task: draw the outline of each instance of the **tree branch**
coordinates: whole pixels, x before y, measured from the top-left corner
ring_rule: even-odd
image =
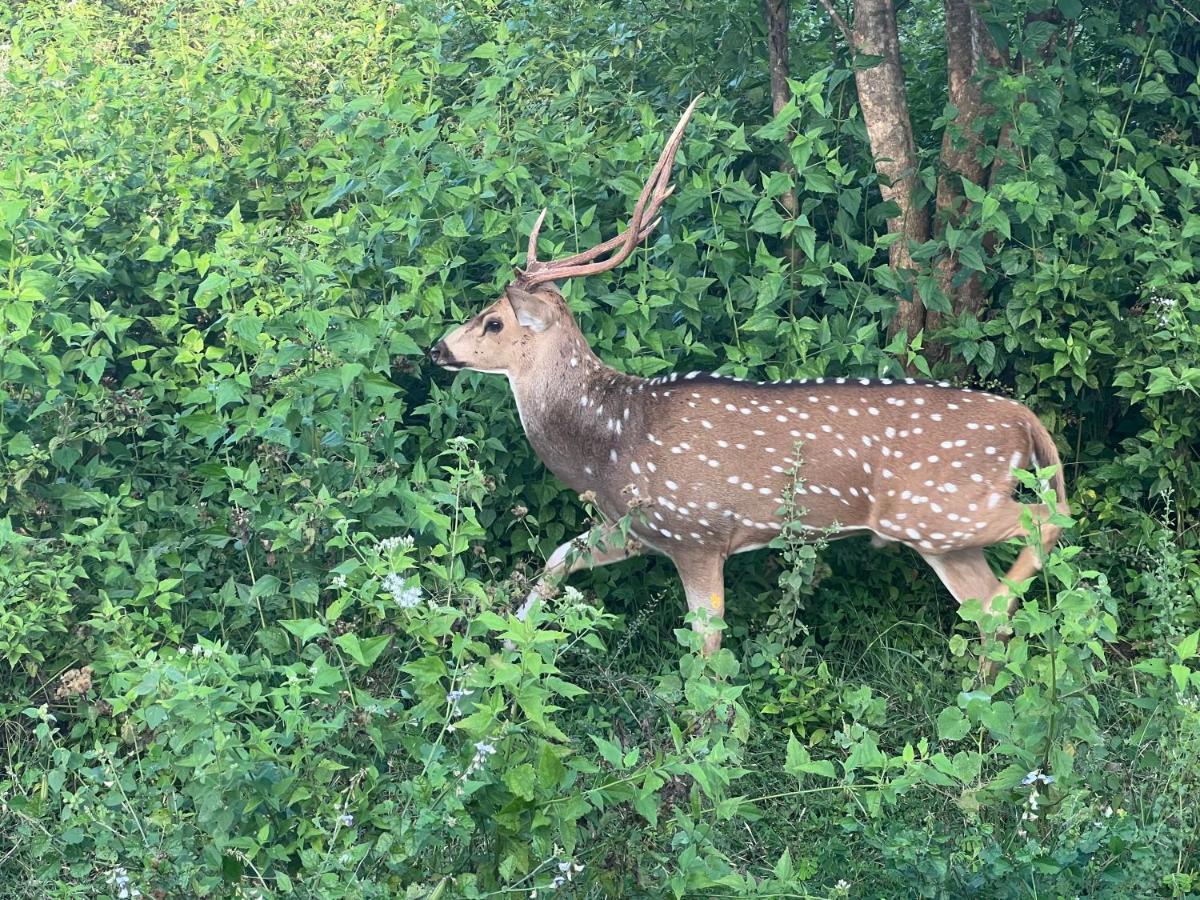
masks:
[[[828,13],[833,21],[841,31],[852,49],[856,46],[853,32],[847,22],[833,6],[830,0],[818,0]]]

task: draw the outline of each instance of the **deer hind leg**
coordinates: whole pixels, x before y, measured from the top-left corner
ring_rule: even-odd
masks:
[[[1004,578],[1006,583],[1018,583],[1030,578],[1042,569],[1044,559],[1049,556],[1061,535],[1061,527],[1049,523],[1052,511],[1044,504],[1038,504],[1030,507],[1035,523],[1039,523],[1038,528],[1040,547],[1028,545],[1023,548]],[[1018,601],[1017,596],[1004,584],[997,595],[992,598],[992,605],[997,606],[1003,602],[1008,619],[1012,617]],[[1023,526],[1019,526],[1017,537],[1028,537],[1028,530]]]
[[[640,555],[645,550],[641,545],[626,539],[618,530],[610,528],[595,528],[561,545],[549,557],[541,575],[516,614],[518,619],[524,620],[534,602],[549,595],[561,580],[582,569],[596,568]]]
[[[995,605],[1000,598],[1005,596],[1004,587],[996,577],[981,548],[971,548],[940,554],[921,554],[960,605],[971,599],[981,599],[984,611],[990,614],[996,611]],[[981,655],[979,663],[981,675],[990,680],[994,673],[993,668],[985,656]],[[992,636],[981,628],[981,643],[986,646]],[[1005,641],[1007,629],[1001,629],[996,636]]]
[[[719,649],[721,642],[721,631],[712,625],[711,620],[723,620],[725,607],[723,572],[725,558],[721,553],[699,554],[673,558],[685,590],[689,612],[701,611],[708,615],[693,621],[693,629],[704,636],[703,655],[710,656]]]

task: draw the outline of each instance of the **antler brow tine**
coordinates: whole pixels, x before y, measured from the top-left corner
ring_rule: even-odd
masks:
[[[695,97],[686,109],[672,132],[641,192],[626,230],[612,238],[588,250],[568,257],[550,261],[539,261],[536,257],[537,238],[546,213],[544,208],[531,231],[525,267],[519,274],[523,283],[532,286],[550,281],[584,276],[610,270],[626,260],[635,246],[649,236],[661,220],[658,212],[666,198],[673,193],[675,186],[670,184],[671,170],[686,127],[699,101],[705,96],[701,93]],[[594,260],[609,252],[613,254],[606,259]]]
[[[539,232],[549,208],[543,207],[530,233],[527,255],[526,270],[530,270],[538,264],[536,257],[536,249]]]

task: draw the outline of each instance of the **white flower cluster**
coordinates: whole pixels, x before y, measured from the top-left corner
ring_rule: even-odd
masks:
[[[1035,821],[1039,818],[1037,812],[1039,806],[1040,796],[1038,788],[1038,784],[1049,785],[1055,782],[1054,776],[1044,774],[1039,770],[1035,770],[1028,773],[1021,782],[1022,786],[1027,786],[1031,788],[1030,792],[1025,801],[1026,809],[1022,812],[1021,819],[1022,824],[1018,828],[1017,832],[1019,836],[1024,837],[1028,834],[1023,823]]]
[[[1149,298],[1154,310],[1157,324],[1162,328],[1166,327],[1170,324],[1171,314],[1176,306],[1176,302],[1174,298],[1162,295],[1156,291],[1152,291]]]
[[[547,887],[550,890],[554,890],[573,880],[574,876],[583,871],[584,865],[568,860],[558,862],[557,866],[558,872]],[[530,898],[538,898],[538,893],[537,888],[530,892]]]
[[[381,540],[377,545],[377,549],[380,554],[385,554],[397,549],[411,549],[415,544],[414,538],[410,535],[395,536]]]
[[[463,715],[459,705],[459,701],[472,695],[475,691],[467,689],[455,689],[448,692],[446,696],[447,701],[451,706],[451,710],[454,715]]]
[[[1054,783],[1055,779],[1053,775],[1045,775],[1039,770],[1035,770],[1028,773],[1022,780],[1022,786],[1036,785],[1038,782],[1048,785]]]
[[[382,589],[391,595],[397,605],[404,609],[410,609],[416,607],[421,601],[423,594],[419,586],[408,587],[400,574],[393,572],[385,577],[382,584]]]
[[[141,892],[136,888],[130,886],[130,877],[127,871],[124,867],[117,867],[112,872],[106,882],[115,887],[117,892],[117,897],[123,900],[129,900],[129,898],[137,898],[142,896]]]
[[[463,775],[463,778],[482,768],[488,758],[494,755],[497,751],[493,744],[485,741],[479,741],[474,745],[476,751],[471,762]]]

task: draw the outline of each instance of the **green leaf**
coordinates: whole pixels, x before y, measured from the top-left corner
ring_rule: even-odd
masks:
[[[280,620],[279,624],[289,631],[303,643],[327,632],[326,626],[318,620],[309,618],[291,619]]]
[[[596,746],[604,760],[616,769],[620,769],[624,767],[623,760],[623,754],[620,747],[614,742],[594,734],[589,736]]]
[[[493,42],[489,41],[479,45],[472,50],[467,58],[489,60],[497,58],[500,54],[499,47]]]
[[[365,667],[370,667],[382,653],[390,641],[391,635],[384,635],[362,640],[353,632],[348,632],[334,639],[333,643],[342,649],[357,663]]]
[[[939,738],[944,741],[959,741],[970,731],[970,722],[958,707],[948,707],[943,709],[937,718],[936,725]]]
[[[1187,687],[1191,673],[1189,668],[1181,664],[1172,664],[1170,668],[1171,674],[1176,684],[1177,690],[1184,691]]]
[[[202,309],[206,308],[230,286],[230,280],[225,276],[216,272],[211,272],[198,286],[193,297],[193,304]]]
[[[1198,644],[1200,644],[1200,631],[1195,631],[1183,638],[1176,647],[1176,652],[1181,660],[1189,660],[1197,655]]]
[[[199,136],[214,154],[220,154],[220,147],[218,139],[214,132],[208,129],[201,129],[198,133]]]
[[[782,854],[774,867],[773,872],[775,878],[783,882],[791,882],[794,872],[794,868],[789,848],[785,848]]]
[[[812,760],[808,750],[797,739],[794,734],[789,734],[784,767],[785,772],[797,778],[801,778],[806,774],[813,774],[828,778],[836,778],[836,772],[832,763],[827,760]]]
[[[18,432],[7,441],[6,451],[10,456],[17,457],[22,457],[30,455],[34,452],[34,444],[25,432]]]
[[[536,776],[534,768],[530,763],[523,763],[507,770],[504,775],[504,783],[515,796],[527,801],[533,801],[535,794]]]

